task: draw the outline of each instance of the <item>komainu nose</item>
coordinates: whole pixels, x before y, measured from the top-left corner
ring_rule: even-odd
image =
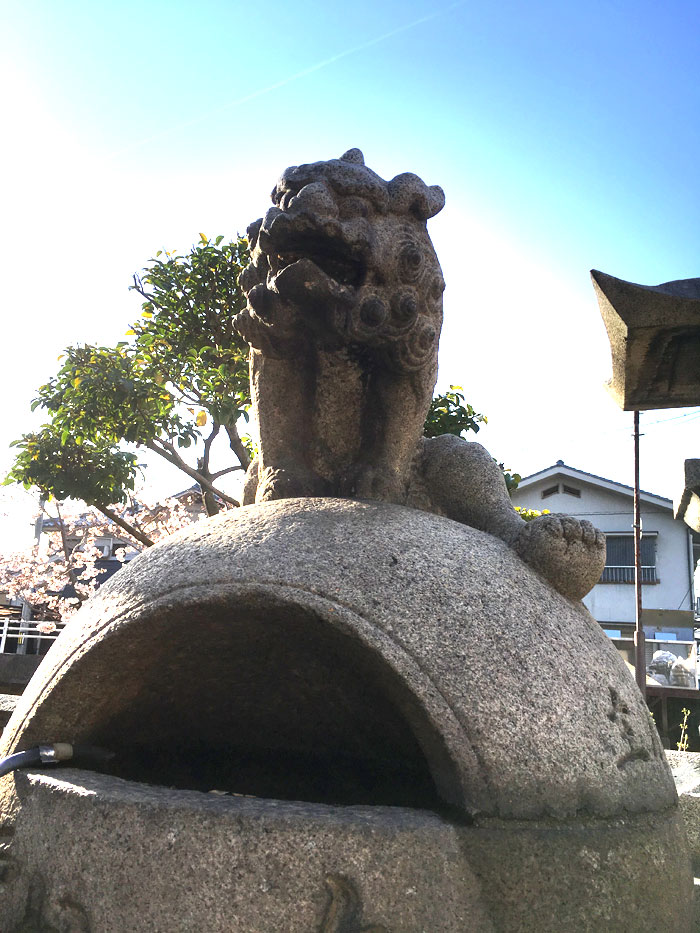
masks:
[[[285,195],[282,200],[286,209],[299,212],[304,211],[328,217],[338,217],[338,205],[327,185],[319,180],[303,186],[296,195],[289,198]]]

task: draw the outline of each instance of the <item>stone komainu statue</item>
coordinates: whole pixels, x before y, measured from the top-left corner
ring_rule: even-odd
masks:
[[[248,229],[252,260],[239,279],[247,297],[247,308],[236,317],[236,327],[251,346],[251,389],[261,449],[247,476],[244,503],[300,496],[333,496],[378,499],[430,510],[501,537],[566,596],[581,598],[598,580],[604,564],[604,537],[589,524],[568,516],[546,515],[526,524],[512,508],[501,472],[481,445],[451,436],[423,439],[423,427],[435,386],[444,281],[425,223],[444,207],[444,191],[407,172],[387,182],[366,166],[361,152],[354,148],[339,158],[287,168],[272,193],[273,207]]]
[[[404,502],[417,439],[421,434],[436,378],[444,280],[425,223],[445,205],[441,188],[427,186],[416,176],[405,173],[387,182],[365,166],[360,151],[352,150],[339,159],[288,168],[272,193],[273,207],[248,230],[253,261],[240,278],[248,299],[248,309],[235,319],[239,330],[251,345],[251,387],[260,430],[260,454],[257,477],[257,500],[299,495],[358,496]]]

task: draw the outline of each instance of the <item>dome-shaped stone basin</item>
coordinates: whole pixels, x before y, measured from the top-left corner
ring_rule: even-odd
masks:
[[[559,595],[498,539],[434,515],[383,503],[301,498],[246,507],[202,523],[148,550],[103,586],[58,640],[25,693],[3,736],[4,752],[52,741],[98,744],[117,753],[99,781],[152,797],[213,791],[256,798],[260,807],[312,807],[346,816],[374,807],[377,818],[418,811],[433,829],[441,824],[464,859],[464,878],[479,876],[487,916],[501,929],[520,929],[526,912],[535,910],[539,930],[580,929],[594,890],[573,900],[561,892],[570,872],[586,873],[584,851],[595,852],[598,902],[630,930],[641,930],[656,910],[640,886],[621,900],[616,878],[637,871],[652,856],[666,888],[685,898],[689,876],[673,781],[647,709],[617,652],[583,606]],[[467,902],[475,914],[473,887],[464,882],[461,913],[452,913],[444,894],[435,902],[436,929],[457,930]],[[17,828],[32,810],[28,800],[48,799],[46,780],[21,778],[4,799],[24,797]],[[362,894],[362,858],[352,858],[339,868],[326,862],[326,872],[352,875]],[[420,930],[422,919],[391,927],[392,910],[375,902],[374,913],[389,930]],[[539,889],[527,896],[522,889],[538,876]],[[315,916],[321,916],[324,891],[320,883]],[[431,861],[417,845],[417,865]],[[424,880],[422,897],[435,887]],[[281,859],[281,875],[293,868]]]

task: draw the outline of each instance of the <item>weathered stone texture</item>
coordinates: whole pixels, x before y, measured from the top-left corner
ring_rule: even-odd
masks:
[[[393,808],[340,807],[269,801],[154,788],[69,769],[57,775],[31,775],[18,779],[24,798],[14,855],[24,868],[18,898],[25,899],[34,878],[44,882],[44,919],[52,923],[66,898],[85,909],[91,933],[121,933],[126,930],[191,931],[255,931],[259,933],[356,933],[380,925],[391,933],[439,929],[448,933],[460,933],[467,928],[484,933],[494,930],[480,902],[480,887],[462,855],[458,830],[434,814]],[[359,902],[358,926],[345,925],[352,917],[353,888]]]
[[[26,691],[6,731],[5,746],[55,740],[115,742],[114,730],[135,729],[133,740],[142,746],[193,731],[209,747],[220,733],[228,744],[259,729],[274,743],[291,733],[300,752],[324,740],[327,747],[377,758],[392,733],[407,759],[416,762],[409,733],[396,727],[398,709],[421,745],[443,799],[466,810],[509,817],[566,816],[582,811],[601,815],[666,808],[675,802],[673,782],[645,706],[616,651],[586,610],[555,592],[498,539],[445,519],[385,503],[303,499],[281,501],[230,512],[148,550],[102,588],[81,614],[81,625],[62,634],[40,674]],[[383,712],[368,723],[363,695],[366,691]],[[299,673],[292,680],[276,679],[287,663]],[[281,639],[287,653],[277,665],[273,651]],[[147,722],[139,713],[145,701],[151,711]],[[296,723],[288,705],[294,701],[300,714]],[[116,676],[121,667],[130,671],[129,679]],[[352,684],[363,680],[362,690],[352,694]],[[257,688],[247,669],[260,675]],[[344,677],[346,662],[355,676]]]
[[[66,768],[58,774],[31,773],[17,778],[18,792],[23,804],[11,847],[15,882],[0,887],[2,916],[23,918],[9,933],[45,933],[49,930],[113,933],[124,930],[189,931],[207,930],[303,933],[461,933],[466,929],[477,933],[598,933],[601,929],[645,933],[660,929],[689,933],[692,880],[681,844],[683,831],[677,810],[607,821],[581,819],[571,822],[478,820],[475,826],[456,825],[429,812],[380,807],[334,807],[167,790]],[[651,866],[663,897],[643,895]]]
[[[444,280],[426,228],[426,221],[444,206],[443,191],[406,172],[386,182],[364,164],[362,153],[355,148],[337,159],[289,167],[272,192],[273,205],[262,219],[248,227],[252,261],[240,278],[249,306],[236,317],[236,326],[251,346],[251,391],[260,440],[260,455],[255,467],[257,501],[304,495],[349,495],[405,502],[409,469],[432,396],[436,376]]]
[[[692,880],[670,772],[642,699],[615,650],[583,607],[558,594],[501,540],[445,518],[387,503],[310,498],[269,502],[230,512],[163,541],[112,578],[81,612],[82,626],[67,627],[20,701],[3,739],[2,753],[44,741],[95,742],[118,752],[109,777],[74,771],[3,779],[2,812],[13,881],[0,903],[0,929],[38,915],[57,928],[102,931],[133,928],[175,931],[206,928],[251,933],[282,929],[295,933],[420,933],[438,931],[594,930],[590,916],[634,933],[656,928],[658,899],[642,868],[650,862],[679,907],[670,929],[687,933]],[[618,877],[631,887],[620,896]]]
[[[684,818],[695,874],[700,879],[700,754],[674,751],[667,751],[666,755],[671,767],[679,798],[680,808]]]
[[[651,815],[634,817],[624,816],[607,821],[581,819],[567,824],[481,821],[477,827],[464,831],[467,857],[481,883],[485,902],[495,929],[502,933],[599,933],[603,931],[650,933],[660,930],[689,931],[693,929],[693,880],[687,857],[682,819],[676,809]]]

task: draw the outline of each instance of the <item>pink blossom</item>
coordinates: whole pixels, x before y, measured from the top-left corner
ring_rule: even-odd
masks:
[[[56,621],[69,622],[83,602],[98,588],[104,567],[96,564],[104,559],[103,551],[97,544],[98,539],[113,539],[130,542],[114,551],[120,562],[143,550],[143,545],[130,539],[124,531],[94,509],[72,513],[62,512],[63,529],[68,546],[67,551],[55,518],[52,527],[43,533],[41,544],[13,554],[0,554],[0,591],[31,606],[33,619],[46,628],[38,628],[44,635],[56,631]],[[147,506],[137,502],[122,510],[122,517],[145,533],[151,540],[156,541],[199,520],[200,516],[196,510],[174,498]],[[69,585],[75,595],[64,592]]]

